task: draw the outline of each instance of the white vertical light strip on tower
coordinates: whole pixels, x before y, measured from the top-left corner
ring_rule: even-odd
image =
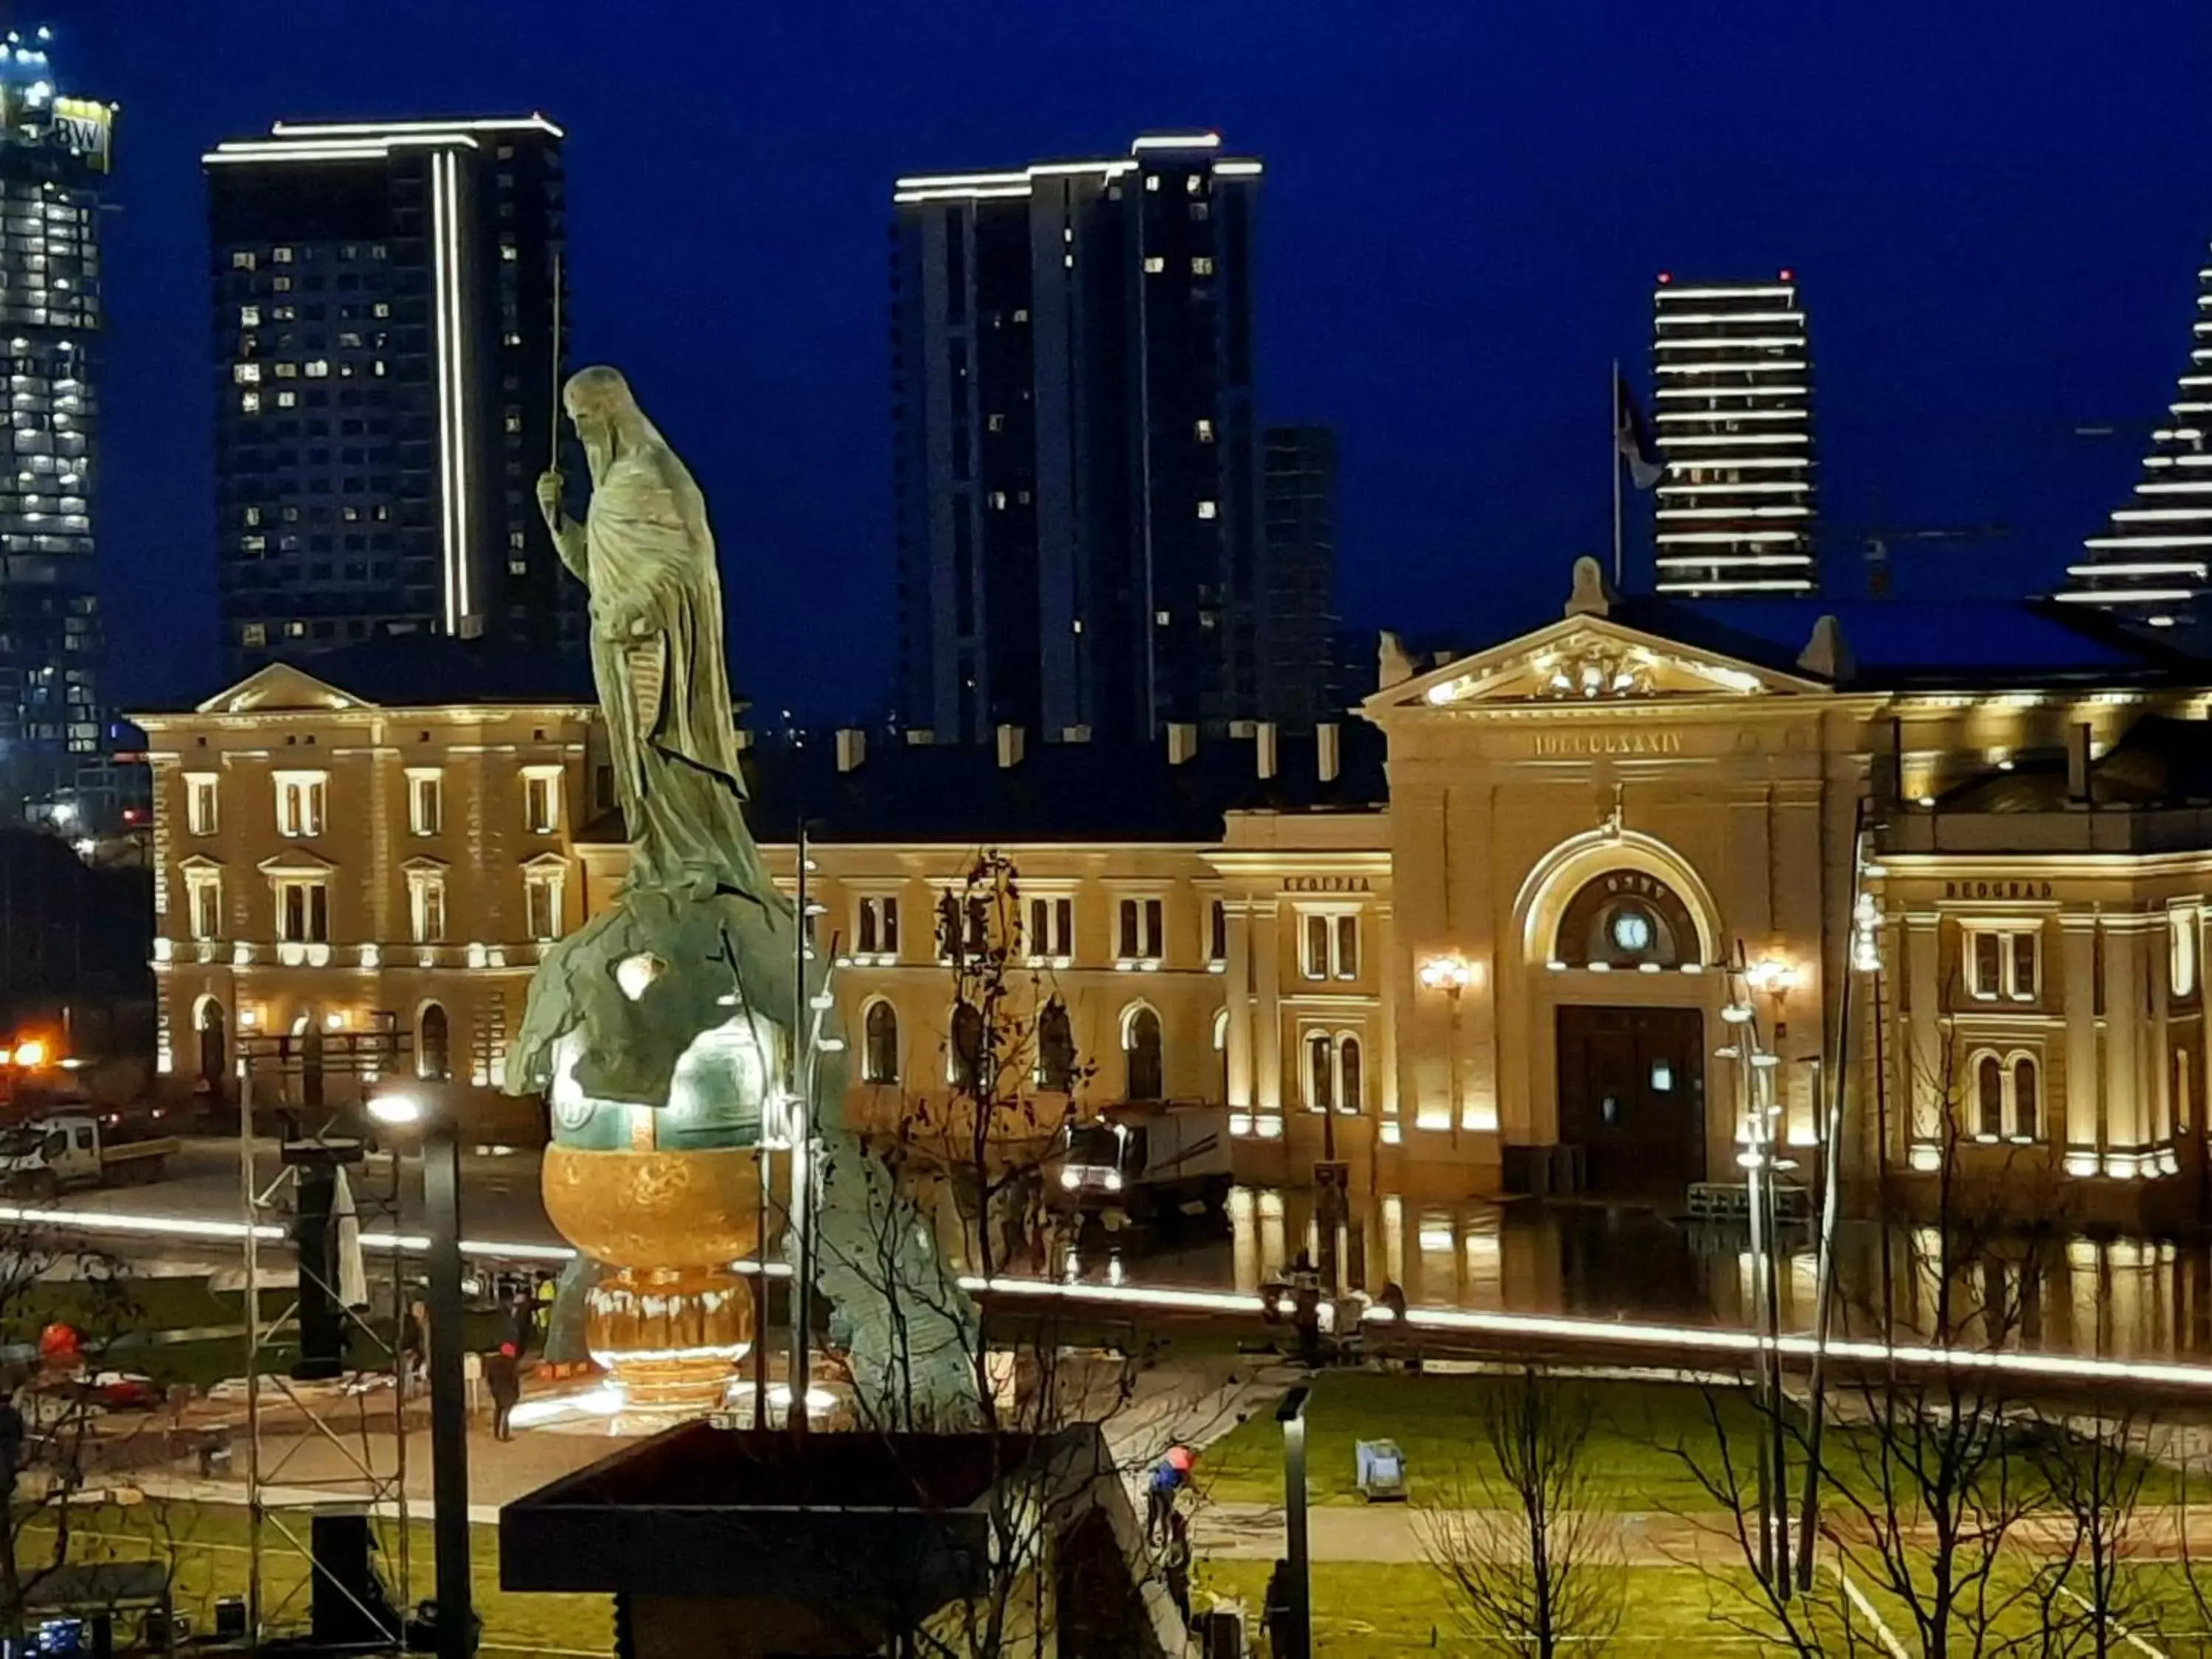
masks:
[[[456,574],[459,595],[457,607],[464,629],[476,612],[470,542],[470,511],[468,374],[471,356],[465,350],[462,260],[459,229],[459,155],[445,152],[448,198],[447,228],[449,298],[453,358],[453,468],[455,483]]]
[[[440,441],[441,528],[443,548],[443,611],[447,635],[459,636],[467,608],[465,430],[462,419],[459,283],[458,245],[457,160],[450,151],[441,151],[430,156],[433,216],[431,241],[434,319]]]
[[[1660,286],[1655,291],[1656,440],[1668,465],[1655,517],[1658,591],[1690,595],[1807,592],[1817,584],[1808,530],[1813,514],[1808,358],[1805,319],[1795,283],[1785,275],[1780,282]]]
[[[2194,492],[2200,484],[2176,481],[2173,470],[2212,465],[2203,427],[2182,418],[2207,411],[2200,393],[2206,377],[2184,370],[2170,409],[2176,422],[2154,430],[2132,496],[2149,505],[2123,506],[2112,512],[2104,533],[2084,538],[2085,560],[2068,567],[2068,583],[2054,596],[2062,602],[2101,608],[2120,618],[2168,629],[2186,619],[2212,590],[2206,574],[2212,566],[2212,523],[2197,509],[2166,507],[2160,499]],[[2212,265],[2199,270],[2196,310],[2212,308]],[[2192,338],[2204,334],[2206,324],[2192,324]],[[2202,361],[2202,352],[2191,350],[2191,364]]]

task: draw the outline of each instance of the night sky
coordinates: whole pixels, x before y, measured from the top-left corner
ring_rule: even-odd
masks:
[[[276,118],[544,112],[567,127],[574,355],[618,364],[706,490],[720,544],[738,683],[817,720],[872,713],[889,684],[891,636],[885,231],[895,173],[1122,151],[1138,130],[1202,124],[1267,161],[1259,293],[1261,404],[1268,419],[1328,420],[1342,431],[1340,604],[1347,623],[1490,635],[1557,611],[1572,555],[1609,542],[1607,361],[1618,356],[1647,384],[1651,276],[1761,276],[1794,267],[1812,319],[1823,514],[1834,524],[2010,525],[2009,538],[1915,553],[1899,586],[1932,595],[2045,588],[2122,494],[2187,349],[2196,273],[2212,232],[2212,6],[2201,0],[1796,3],[1480,3],[755,4],[730,0],[18,0],[17,26],[51,21],[62,89],[123,103],[106,276],[110,315],[101,542],[119,700],[137,707],[209,688],[215,672],[203,148]],[[1856,592],[1856,559],[1832,549],[1832,581]]]

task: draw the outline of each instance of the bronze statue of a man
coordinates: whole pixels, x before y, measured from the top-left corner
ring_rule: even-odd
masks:
[[[593,490],[582,522],[564,516],[562,474],[549,471],[538,480],[538,499],[563,563],[590,588],[591,653],[597,692],[606,721],[616,787],[633,847],[629,884],[707,897],[721,890],[763,901],[769,891],[740,809],[744,798],[725,661],[722,607],[714,546],[699,487],[638,405],[621,373],[609,367],[582,368],[567,381],[563,403],[586,451]]]

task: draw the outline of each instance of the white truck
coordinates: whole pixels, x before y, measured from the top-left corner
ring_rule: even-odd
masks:
[[[0,1132],[0,1188],[48,1197],[68,1187],[134,1185],[160,1180],[168,1157],[180,1150],[175,1137],[152,1135],[119,1113],[105,1117],[82,1112],[47,1115]]]
[[[1047,1163],[1047,1193],[1060,1206],[1085,1210],[1118,1210],[1134,1214],[1198,1213],[1224,1208],[1232,1185],[1228,1114],[1222,1106],[1163,1104],[1115,1106],[1100,1120],[1070,1127]]]

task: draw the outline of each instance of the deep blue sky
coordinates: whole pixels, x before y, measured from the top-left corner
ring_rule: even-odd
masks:
[[[1438,0],[1433,3],[738,3],[736,0],[52,0],[64,87],[124,103],[106,284],[112,313],[102,538],[120,695],[139,703],[202,686],[214,670],[202,148],[277,118],[544,110],[567,126],[577,359],[617,362],[705,486],[720,538],[739,684],[817,719],[868,711],[888,681],[890,550],[884,224],[896,173],[1120,149],[1141,128],[1206,123],[1268,161],[1260,293],[1262,402],[1270,417],[1330,420],[1342,429],[1340,607],[1349,623],[1489,632],[1556,605],[1571,556],[1608,540],[1607,362],[1618,355],[1645,380],[1652,273],[1731,276],[1795,267],[1813,318],[1825,513],[1834,521],[2008,522],[2008,540],[1917,556],[1920,590],[2045,587],[2131,479],[2139,439],[2079,441],[2075,425],[2159,418],[2183,354],[2212,212],[2212,6],[2201,0],[1739,3],[1733,0]]]

